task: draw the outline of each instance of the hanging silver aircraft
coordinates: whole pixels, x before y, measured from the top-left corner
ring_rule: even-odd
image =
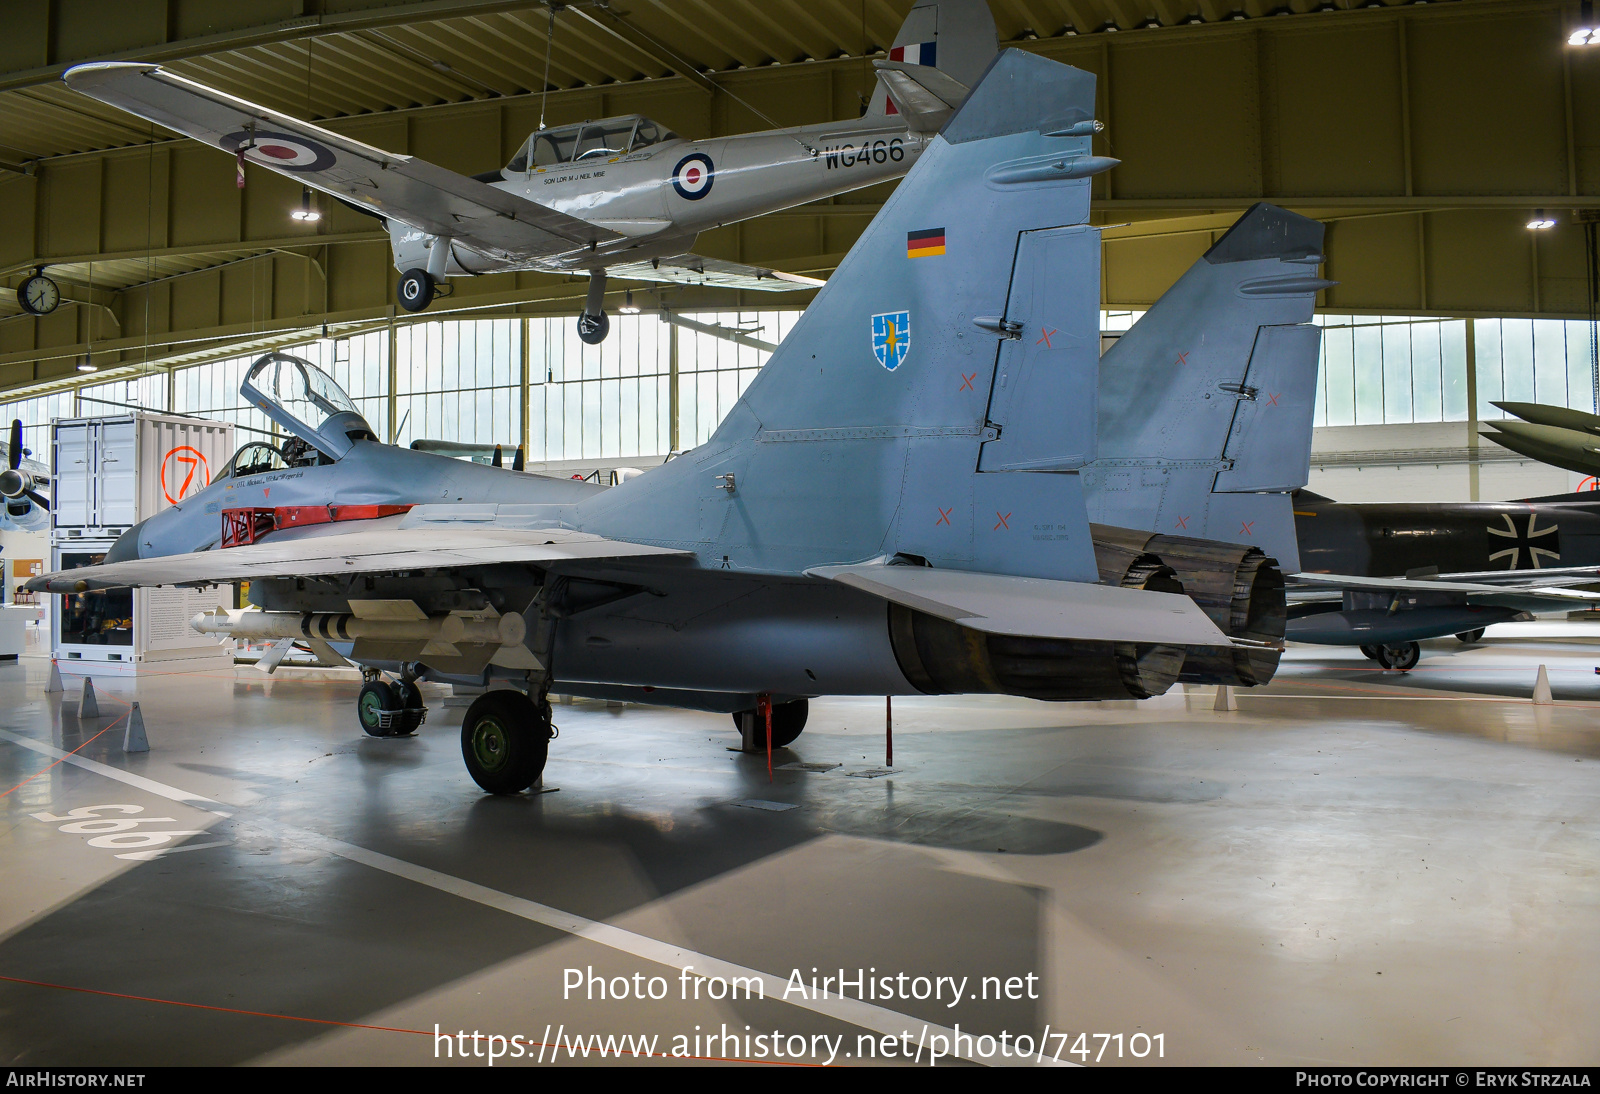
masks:
[[[6,467],[0,474],[0,531],[42,531],[49,527],[50,472],[47,465],[30,458],[31,452],[23,446],[23,422],[15,419],[11,426],[9,441],[0,447]]]
[[[460,740],[468,772],[487,791],[519,792],[540,775],[551,736],[550,690],[736,713],[749,744],[785,745],[803,729],[809,695],[997,692],[1055,700],[1150,697],[1182,678],[1254,683],[1270,677],[1285,615],[1281,575],[1259,549],[1180,536],[1100,535],[1091,527],[1081,470],[1097,458],[1099,231],[1090,227],[1087,177],[1095,77],[1020,51],[1005,51],[949,122],[707,444],[613,488],[549,479],[383,446],[325,376],[282,356],[257,363],[248,396],[297,436],[294,452],[243,449],[229,475],[203,493],[129,531],[101,565],[36,578],[33,589],[78,593],[131,584],[211,584],[249,577],[254,611],[196,617],[201,631],[304,640],[364,665],[363,721],[373,733],[405,732],[421,718],[418,677],[494,684],[465,714]],[[1298,423],[1289,416],[1258,420],[1235,453]],[[1273,260],[1271,235],[1250,224],[1239,238]],[[404,512],[384,511],[398,488],[412,492]]]
[[[986,0],[920,0],[906,17],[888,59],[875,62],[880,84],[861,120],[687,141],[652,119],[631,115],[538,130],[502,170],[466,177],[409,156],[392,154],[190,81],[151,64],[95,63],[72,67],[62,77],[72,89],[230,153],[239,161],[261,165],[383,218],[390,235],[401,307],[423,311],[445,287],[444,278],[520,270],[589,275],[589,288],[577,329],[585,342],[599,343],[610,328],[603,304],[608,275],[623,279],[776,291],[821,285],[813,278],[694,255],[691,248],[702,231],[901,177],[908,171],[996,54],[995,28]],[[1085,156],[1073,171],[1102,171],[1114,161]]]

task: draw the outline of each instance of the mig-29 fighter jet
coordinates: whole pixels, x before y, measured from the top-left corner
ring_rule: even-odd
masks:
[[[986,0],[919,0],[905,19],[888,59],[875,62],[880,84],[861,119],[692,141],[643,116],[625,116],[538,130],[503,169],[467,177],[409,156],[389,153],[142,63],[89,63],[69,69],[62,78],[74,90],[221,149],[245,161],[271,169],[383,219],[390,235],[401,307],[421,312],[450,277],[525,270],[590,276],[578,330],[584,342],[599,343],[610,328],[603,304],[608,275],[631,280],[779,291],[821,285],[811,278],[691,254],[702,231],[901,177],[908,171],[996,53],[996,31]]]
[[[1002,52],[708,442],[617,487],[603,488],[463,464],[412,479],[413,504],[386,514],[354,468],[380,448],[364,422],[301,363],[266,359],[258,369],[283,368],[309,408],[294,414],[316,454],[296,451],[289,469],[235,468],[233,501],[212,489],[128,532],[103,564],[36,578],[31,588],[68,593],[125,585],[204,585],[250,578],[254,611],[196,616],[200,631],[312,639],[363,665],[381,732],[413,725],[383,673],[399,675],[403,693],[420,677],[492,685],[464,715],[460,743],[470,776],[491,793],[520,792],[541,775],[552,733],[550,691],[735,713],[755,747],[788,744],[802,731],[810,695],[993,692],[1053,700],[1145,698],[1194,677],[1243,684],[1270,678],[1285,614],[1281,575],[1259,549],[1181,537],[1098,536],[1091,526],[1082,471],[1098,454],[1100,231],[1088,225],[1094,76],[1018,51]],[[181,521],[217,547],[181,554]],[[293,491],[316,472],[324,475],[315,509]],[[1179,576],[1187,570],[1203,575],[1192,596]],[[391,448],[386,459],[439,459]],[[1270,418],[1255,425],[1253,439],[1274,435]],[[944,248],[920,245],[937,232]]]

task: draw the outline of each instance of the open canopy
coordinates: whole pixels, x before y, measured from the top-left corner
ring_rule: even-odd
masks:
[[[241,395],[284,429],[335,460],[343,457],[357,439],[376,439],[370,427],[346,394],[334,380],[312,363],[288,354],[270,353],[258,359],[251,367],[241,385]]]

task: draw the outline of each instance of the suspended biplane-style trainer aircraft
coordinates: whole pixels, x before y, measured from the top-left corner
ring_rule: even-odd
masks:
[[[13,420],[8,441],[0,447],[6,468],[0,475],[0,530],[40,531],[49,527],[50,472],[48,466],[28,457],[32,454],[23,446],[23,424],[21,420]]]
[[[1096,82],[1090,73],[1010,49],[987,71],[707,443],[613,488],[542,478],[378,445],[363,420],[301,363],[268,361],[313,403],[290,429],[317,452],[266,454],[307,468],[235,467],[231,500],[216,487],[128,532],[102,564],[35,578],[36,590],[68,592],[125,585],[203,585],[249,578],[254,610],[196,616],[196,628],[211,633],[314,640],[363,665],[376,733],[415,725],[417,678],[492,685],[464,715],[460,742],[469,774],[489,792],[519,792],[540,776],[552,734],[550,691],[735,713],[749,747],[789,744],[802,732],[809,696],[995,692],[1054,700],[1147,698],[1186,678],[1253,684],[1271,676],[1284,620],[1282,577],[1258,549],[1183,537],[1102,536],[1092,527],[1080,470],[1096,458],[1100,237],[1089,221],[1088,159]],[[382,460],[436,461],[433,474],[390,474],[377,493],[345,489]],[[1244,460],[1259,439],[1308,426],[1310,415],[1260,419],[1233,450]],[[316,471],[326,475],[315,510],[294,491]],[[402,489],[412,493],[403,513],[381,508]],[[917,245],[933,232],[945,239],[940,249]],[[1203,575],[1191,594],[1186,572]]]
[[[589,287],[577,330],[585,342],[599,343],[610,327],[602,304],[608,278],[777,291],[821,285],[816,279],[695,255],[691,250],[699,232],[904,176],[996,54],[995,28],[986,0],[920,0],[902,25],[888,59],[875,62],[880,84],[860,120],[687,141],[648,117],[626,116],[538,130],[503,169],[468,177],[409,156],[392,154],[193,82],[150,64],[92,63],[71,68],[62,76],[70,88],[237,156],[291,177],[382,218],[390,234],[402,308],[425,310],[448,278],[520,270],[589,275]],[[1103,170],[1111,161],[1087,157],[1073,171]],[[1089,117],[1053,119],[1059,129],[1090,124]]]

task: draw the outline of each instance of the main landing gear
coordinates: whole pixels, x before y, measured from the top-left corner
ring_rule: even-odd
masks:
[[[785,747],[798,738],[805,726],[808,716],[808,702],[805,698],[773,705],[771,713],[771,747]],[[732,717],[741,734],[743,750],[753,752],[765,752],[768,744],[765,718],[761,716],[757,708],[734,713]]]
[[[584,308],[577,321],[577,332],[580,340],[587,344],[597,345],[604,341],[609,332],[609,318],[603,309],[603,300],[608,276],[603,268],[591,272]]]
[[[540,779],[547,759],[549,742],[554,736],[551,707],[547,701],[537,701],[517,690],[501,689],[483,693],[468,709],[462,723],[461,744],[464,761],[470,775],[483,790],[495,794],[515,794],[527,789]]]
[[[415,679],[404,677],[392,685],[374,671],[367,678],[358,696],[357,705],[358,718],[364,731],[373,737],[396,737],[413,734],[426,719],[427,711]]]
[[[1397,671],[1408,671],[1416,666],[1420,659],[1420,645],[1414,641],[1395,645],[1364,645],[1359,648],[1364,656],[1379,663],[1385,669]]]

